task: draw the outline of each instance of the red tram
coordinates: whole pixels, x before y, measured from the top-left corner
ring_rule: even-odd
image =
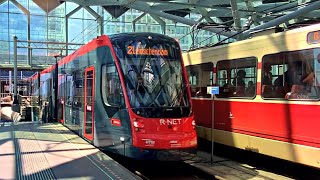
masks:
[[[96,146],[126,156],[138,159],[177,160],[186,158],[185,151],[194,152],[197,145],[197,139],[191,101],[191,95],[179,45],[174,39],[163,35],[151,33],[126,33],[108,36],[104,35],[96,38],[56,64],[42,71],[39,77],[34,77],[34,82],[39,81],[39,89],[34,89],[34,94],[40,94],[42,101],[48,104],[48,117],[59,121],[72,130]]]
[[[183,54],[183,56],[189,77],[197,127],[198,137],[211,141],[211,133],[213,133],[214,141],[218,143],[267,155],[319,168],[320,164],[320,100],[320,24],[317,24],[268,35],[260,36],[224,45],[191,51]],[[219,86],[219,93],[212,98],[206,91],[207,86]]]

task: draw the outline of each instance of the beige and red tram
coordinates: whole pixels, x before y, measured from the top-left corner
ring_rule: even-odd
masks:
[[[298,163],[320,168],[320,104],[319,100],[320,96],[320,24],[318,24],[267,35],[260,36],[245,40],[218,46],[186,52],[183,57],[188,73],[191,89],[198,136],[204,139],[211,140],[212,121],[213,123],[213,136],[216,143],[252,151]],[[207,86],[219,86],[219,94],[215,95],[213,100],[207,92]],[[212,119],[212,109],[214,115]]]

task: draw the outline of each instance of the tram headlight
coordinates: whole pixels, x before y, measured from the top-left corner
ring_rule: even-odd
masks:
[[[141,130],[139,129],[143,129],[144,127],[144,125],[141,119],[139,122],[139,119],[134,118],[133,121],[133,126],[136,132],[137,130],[137,132]]]
[[[194,118],[192,121],[193,130],[194,128],[195,130],[196,123]]]

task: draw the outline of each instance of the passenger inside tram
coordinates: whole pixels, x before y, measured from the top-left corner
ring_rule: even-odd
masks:
[[[238,96],[244,96],[245,94],[245,83],[244,79],[246,75],[246,72],[243,70],[239,70],[238,69],[237,74],[232,83],[236,88],[236,90],[235,95]]]
[[[286,94],[285,98],[288,99],[308,99],[308,95],[305,90],[304,87],[305,86],[299,85],[293,84],[295,85],[292,85],[291,91]]]
[[[254,96],[255,92],[255,86],[253,82],[254,81],[249,81],[248,84],[248,86],[246,90],[246,96],[250,97],[253,96]]]
[[[277,75],[279,76],[275,79],[274,84],[274,97],[277,98],[284,98],[287,92],[288,92],[287,86],[288,85],[284,84],[284,76],[282,75]]]
[[[262,93],[263,97],[267,97],[268,98],[273,97],[272,76],[271,69],[272,71],[271,63],[269,62],[264,62],[262,74]]]
[[[293,65],[289,66],[288,65],[288,69],[285,74],[285,78],[287,76],[285,79],[287,85],[290,91],[288,91],[285,97],[287,99],[311,99],[313,98],[308,96],[314,94],[311,90],[314,89],[314,80],[315,78],[313,68],[310,63],[306,59],[304,62],[300,61],[295,62]]]
[[[301,69],[302,71],[302,62],[300,61],[296,61],[292,63],[288,63],[288,68],[286,72],[284,74],[284,79],[285,83],[288,87],[289,91],[292,87],[292,85],[297,84],[295,85],[301,84],[301,80],[302,74]]]
[[[262,84],[265,85],[270,85],[271,87],[272,83],[272,74],[271,72],[272,68],[270,63],[268,62],[267,61],[264,65],[263,73]]]

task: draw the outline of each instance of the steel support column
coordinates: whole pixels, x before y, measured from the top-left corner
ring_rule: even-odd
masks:
[[[134,19],[132,22],[133,33],[134,32],[136,32],[136,22],[140,20],[140,19],[146,15],[146,13],[144,13]]]
[[[150,14],[150,15],[153,19],[159,23],[162,29],[164,35],[166,32],[166,25],[165,21],[164,21],[159,17],[155,15]]]
[[[15,36],[13,36],[14,46],[14,99],[13,104],[18,104],[17,91],[17,39],[19,39]]]
[[[235,28],[237,32],[240,32],[241,28],[240,18],[238,10],[237,0],[230,0],[231,8],[233,17],[234,25]],[[239,37],[236,38],[239,39]]]
[[[79,6],[65,16],[65,22],[66,38],[66,57],[68,54],[69,44],[68,40],[69,42],[68,31],[68,21],[69,17],[73,15],[75,13],[83,7],[81,6]]]

